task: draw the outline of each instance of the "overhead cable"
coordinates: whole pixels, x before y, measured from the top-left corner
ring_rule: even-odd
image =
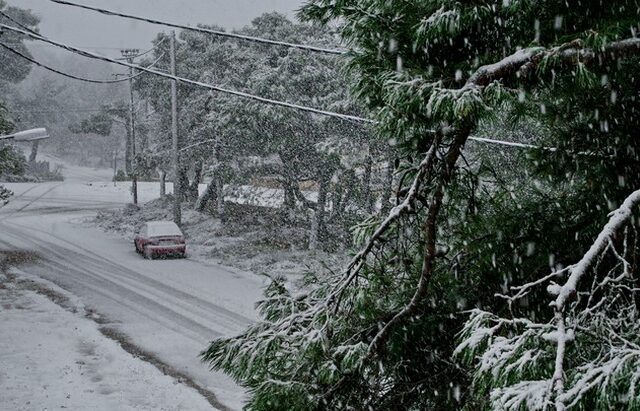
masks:
[[[34,33],[29,33],[24,31],[4,24],[0,24],[0,29],[2,28],[24,34],[30,37],[69,51],[89,58],[96,59],[132,68],[158,76],[219,92],[257,101],[267,104],[284,107],[297,110],[359,123],[370,124],[377,124],[377,121],[370,119],[328,111],[266,98],[238,91],[225,89],[217,86],[172,75],[140,66],[98,55],[50,40]],[[556,148],[547,148],[521,143],[470,136],[468,139],[477,142],[500,145],[512,147],[532,149],[544,149],[554,151]]]
[[[86,57],[103,61],[143,71],[161,77],[187,84],[211,90],[252,100],[271,105],[278,106],[344,120],[353,122],[373,124],[376,121],[360,117],[333,112],[310,107],[267,98],[239,91],[226,89],[218,86],[176,76],[163,72],[122,61],[117,60],[96,54],[54,41],[36,34],[30,33],[20,29],[3,24],[0,24],[0,28],[20,33],[40,41],[54,45],[58,47]]]
[[[64,72],[51,67],[46,65],[7,45],[0,42],[0,47],[1,47],[40,67],[44,69],[71,79],[97,84],[110,84],[121,83],[126,82],[130,80],[145,74],[145,72],[141,72],[134,75],[126,77],[121,79],[109,80],[99,80],[86,78]],[[156,64],[163,56],[160,56],[152,65]]]
[[[84,49],[97,50],[102,50],[119,51],[123,49],[122,47],[114,47],[98,46],[84,45],[80,45],[76,47],[79,47]],[[30,44],[29,47],[38,47],[40,46],[45,47],[49,47],[53,45],[47,44]]]
[[[471,140],[484,143],[495,144],[519,148],[536,149],[542,149],[550,151],[556,151],[558,148],[550,147],[544,147],[523,143],[492,139],[489,138],[475,137],[472,136],[467,139]]]
[[[12,110],[11,113],[14,114],[40,114],[61,113],[71,113],[94,112],[98,112],[103,111],[103,108],[81,109],[71,109],[63,108],[58,110],[22,110],[16,111]]]
[[[1,10],[0,11],[0,15],[4,16],[7,20],[11,21],[19,27],[31,33],[36,34],[40,34],[18,21]]]
[[[149,18],[126,14],[96,7],[81,4],[64,0],[49,0],[55,3],[71,6],[98,12],[102,14],[130,19],[173,28],[198,32],[217,36],[237,39],[251,42],[283,47],[292,48],[314,52],[337,55],[343,55],[347,54],[347,50],[332,49],[308,45],[292,43],[245,35],[200,27],[196,27],[163,21]]]

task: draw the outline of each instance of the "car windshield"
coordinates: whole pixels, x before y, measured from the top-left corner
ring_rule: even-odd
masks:
[[[182,236],[182,233],[180,229],[175,223],[171,222],[155,222],[147,224],[147,234],[149,237],[168,236]]]

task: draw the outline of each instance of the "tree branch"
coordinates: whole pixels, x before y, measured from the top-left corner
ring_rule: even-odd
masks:
[[[610,42],[600,50],[581,47],[582,42],[578,40],[553,48],[536,47],[519,50],[513,54],[504,58],[498,62],[480,67],[468,80],[465,87],[476,86],[486,86],[494,81],[509,77],[523,71],[530,72],[536,69],[545,56],[557,55],[563,64],[591,63],[598,58],[612,60],[634,56],[640,54],[640,38],[631,38],[620,41]]]
[[[562,399],[564,392],[564,362],[566,346],[573,338],[566,330],[565,311],[566,304],[576,295],[579,282],[597,261],[598,256],[602,254],[615,236],[633,215],[633,211],[640,203],[640,190],[637,190],[627,197],[620,208],[610,214],[610,219],[587,252],[578,263],[571,267],[569,277],[563,286],[550,289],[557,298],[552,304],[555,310],[554,319],[556,323],[556,356],[552,383],[555,396],[556,411],[564,411],[566,407]]]
[[[357,275],[364,264],[367,257],[375,245],[392,225],[398,219],[412,210],[418,195],[422,183],[426,176],[432,168],[441,139],[440,133],[437,133],[432,144],[425,157],[418,167],[418,171],[409,190],[403,202],[392,209],[385,220],[380,224],[369,240],[364,248],[353,258],[348,266],[346,273],[346,278],[342,285],[333,293],[329,296],[328,301],[335,301],[339,304],[342,294],[346,288]]]
[[[419,307],[420,302],[424,299],[427,294],[434,270],[434,261],[437,256],[436,244],[437,234],[436,227],[444,196],[445,189],[451,178],[453,169],[461,153],[462,148],[471,132],[471,127],[465,127],[457,133],[452,145],[444,158],[440,178],[431,200],[426,221],[423,230],[425,238],[425,244],[423,252],[421,275],[415,292],[410,302],[388,322],[373,339],[369,346],[369,356],[380,353],[392,330],[398,323],[415,314]]]

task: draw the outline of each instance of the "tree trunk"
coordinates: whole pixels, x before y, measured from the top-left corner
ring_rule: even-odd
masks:
[[[117,176],[117,157],[118,153],[117,149],[116,149],[113,154],[113,158],[112,162],[113,168],[113,179],[114,187],[116,186]]]
[[[160,180],[160,197],[164,197],[166,194],[166,173],[163,169],[158,169],[159,176]]]
[[[369,213],[373,211],[373,204],[374,204],[371,185],[372,183],[372,177],[373,159],[371,154],[369,151],[365,159],[363,181],[364,192],[363,194],[364,208],[366,213]]]
[[[202,177],[203,169],[203,162],[199,162],[195,164],[194,177],[188,187],[187,194],[187,200],[190,202],[196,202],[198,198],[199,192],[199,185],[201,181]]]
[[[297,201],[305,202],[303,198],[299,198],[301,195],[299,186],[296,177],[298,174],[295,163],[285,151],[280,151],[278,154],[280,160],[282,164],[282,169],[279,173],[283,179],[284,198],[283,209],[286,214],[289,221],[294,221],[297,207]]]
[[[216,188],[217,192],[216,197],[216,202],[218,217],[224,219],[225,215],[224,192],[224,180],[223,176],[221,172],[217,172],[214,178],[216,181]]]
[[[318,234],[319,229],[318,220],[318,214],[316,210],[310,210],[311,214],[311,225],[309,239],[309,244],[308,246],[309,250],[317,250],[319,241],[318,240]]]
[[[202,196],[200,197],[196,206],[197,211],[204,212],[207,203],[211,204],[211,208],[215,211],[220,219],[224,219],[225,210],[224,199],[224,178],[225,168],[223,163],[222,140],[220,136],[217,136],[214,147],[213,158],[215,162],[213,168],[213,175],[211,180]]]
[[[322,244],[326,239],[326,213],[325,209],[326,205],[328,188],[330,181],[330,173],[323,169],[320,174],[318,197],[315,210],[312,210],[311,226],[309,244],[309,250],[316,250],[321,248]]]
[[[188,189],[189,185],[188,172],[187,168],[181,166],[177,180],[177,185],[178,183],[180,188],[179,192],[181,193],[181,197],[180,201],[188,201]]]
[[[200,212],[204,212],[206,208],[209,203],[214,202],[217,204],[218,191],[217,190],[217,180],[215,175],[207,186],[204,192],[198,199],[195,207],[196,211]]]
[[[284,211],[289,221],[293,221],[295,219],[296,199],[296,193],[294,188],[295,180],[294,182],[288,174],[284,178],[283,182],[284,196],[284,204],[283,202]]]
[[[36,161],[39,145],[39,141],[35,140],[37,141],[33,141],[32,146],[31,152],[29,158],[29,163],[35,163]]]

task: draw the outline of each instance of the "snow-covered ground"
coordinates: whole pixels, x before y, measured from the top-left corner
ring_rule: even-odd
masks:
[[[13,284],[6,283],[0,290],[0,322],[2,331],[0,335],[0,370],[1,410],[34,410],[61,409],[105,411],[116,410],[209,410],[212,406],[197,391],[164,374],[154,366],[129,354],[114,341],[104,336],[98,329],[97,324],[81,315],[82,309],[74,313],[58,306],[48,298],[33,291],[19,289]]]
[[[256,318],[254,304],[260,297],[266,279],[251,273],[203,261],[179,260],[147,261],[136,254],[129,238],[103,232],[84,223],[98,211],[121,207],[131,201],[128,183],[120,183],[114,187],[110,181],[111,171],[66,166],[64,172],[67,181],[38,184],[5,184],[16,194],[7,206],[0,208],[0,250],[32,250],[41,256],[41,261],[28,268],[30,274],[51,282],[77,296],[88,307],[101,315],[101,326],[126,335],[129,341],[189,378],[202,389],[212,393],[217,408],[241,409],[244,391],[223,374],[209,371],[206,365],[200,362],[198,355],[214,337],[236,334]],[[140,183],[140,202],[148,201],[158,196],[158,183]]]

